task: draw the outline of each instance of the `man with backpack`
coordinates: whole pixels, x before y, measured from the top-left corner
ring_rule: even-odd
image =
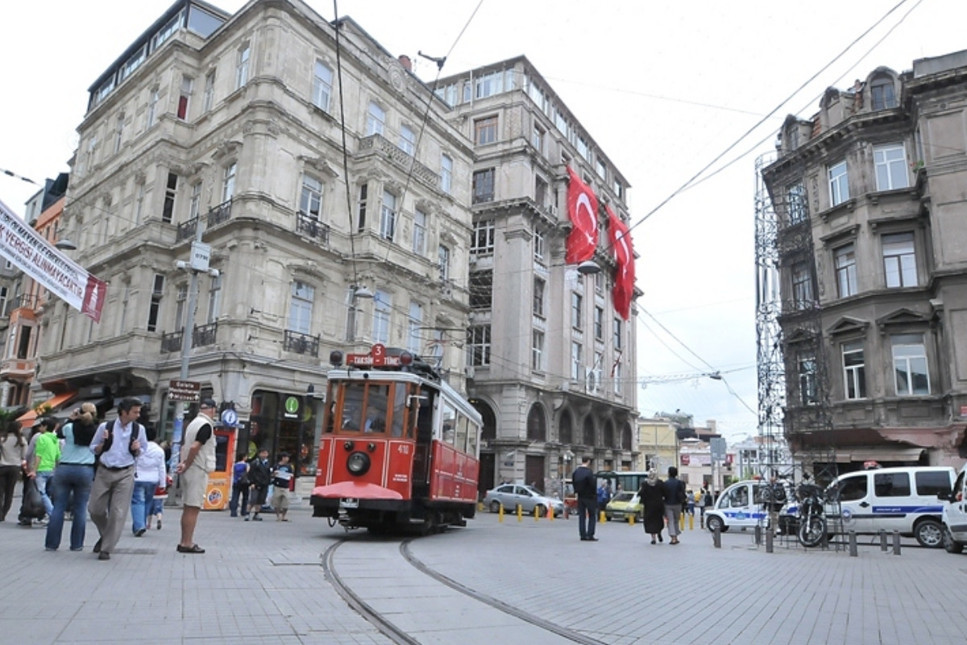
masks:
[[[109,560],[120,537],[128,516],[134,487],[135,463],[138,456],[147,444],[145,429],[136,420],[140,415],[142,402],[134,397],[124,397],[118,405],[118,418],[114,421],[102,423],[98,428],[89,447],[98,460],[88,508],[91,519],[97,528],[100,536],[93,549],[100,560]]]
[[[271,478],[272,469],[268,457],[268,449],[262,448],[255,459],[250,463],[249,480],[252,484],[251,503],[249,509],[252,521],[263,521],[259,514],[263,505],[266,503],[267,495],[267,491]],[[245,516],[245,520],[249,521],[249,516]]]

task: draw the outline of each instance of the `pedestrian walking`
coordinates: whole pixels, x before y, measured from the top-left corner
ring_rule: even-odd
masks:
[[[665,507],[665,513],[670,539],[670,544],[674,545],[679,544],[679,518],[682,513],[683,505],[686,501],[686,491],[684,483],[677,478],[678,468],[671,465],[668,469],[668,477],[663,484]]]
[[[100,536],[93,549],[100,560],[109,560],[120,537],[129,512],[134,486],[135,461],[147,443],[146,431],[136,420],[140,415],[142,401],[133,397],[125,397],[117,404],[118,416],[114,421],[101,423],[89,447],[98,460],[89,505],[90,518],[97,528]]]
[[[597,493],[594,474],[590,468],[591,461],[590,457],[583,457],[581,465],[572,473],[572,481],[578,500],[579,528],[580,540],[585,541],[597,541],[595,534],[597,515]]]
[[[27,441],[23,436],[20,422],[16,420],[12,413],[8,414],[0,412],[0,431],[2,435],[0,442],[0,522],[4,521],[12,505],[16,484],[26,466],[25,456],[26,458]]]
[[[46,517],[39,522],[42,526],[46,526],[53,511],[53,502],[50,496],[49,482],[53,479],[55,466],[60,459],[61,447],[57,436],[54,432],[57,423],[54,419],[47,417],[42,417],[37,420],[35,427],[40,427],[40,432],[36,435],[28,449],[27,461],[28,465],[28,477],[34,478],[41,494],[46,511]]]
[[[239,509],[239,502],[241,502],[241,515],[246,518],[248,517],[248,509],[249,491],[251,484],[249,477],[249,465],[245,459],[246,453],[244,449],[240,449],[236,456],[236,461],[233,467],[233,472],[232,491],[229,504],[230,514],[231,517],[237,517]]]
[[[271,480],[271,466],[268,459],[268,450],[264,448],[259,450],[257,457],[250,464],[249,479],[253,485],[249,495],[251,499],[249,509],[252,521],[263,521],[259,514],[262,507],[266,502],[268,486]],[[246,521],[250,518],[246,517]]]
[[[657,470],[653,468],[648,471],[647,477],[642,483],[638,492],[640,500],[643,506],[644,516],[643,521],[644,531],[651,536],[651,545],[663,541],[662,532],[664,525],[665,510],[663,482],[658,477]]]
[[[148,527],[156,490],[165,490],[167,475],[166,471],[164,450],[154,440],[156,435],[154,427],[149,427],[145,429],[148,442],[145,448],[137,458],[135,470],[135,482],[131,502],[132,531],[135,537],[143,537]]]
[[[706,483],[701,490],[700,522],[700,526],[704,529],[704,518],[705,512],[713,506],[713,500],[712,495]]]
[[[86,524],[89,500],[95,475],[94,470],[95,458],[89,447],[97,431],[96,407],[93,403],[85,402],[71,413],[70,420],[61,429],[63,444],[60,461],[56,467],[52,481],[54,507],[46,530],[45,543],[46,550],[54,551],[59,549],[69,502],[71,513],[70,551],[82,551],[86,535]]]
[[[209,474],[214,470],[216,463],[216,455],[213,417],[217,414],[216,402],[210,398],[203,398],[200,403],[198,414],[189,424],[185,432],[185,439],[181,449],[181,459],[175,471],[182,476],[183,494],[183,506],[181,522],[181,540],[177,547],[178,553],[201,554],[206,551],[197,545],[193,539],[198,517],[205,498]]]

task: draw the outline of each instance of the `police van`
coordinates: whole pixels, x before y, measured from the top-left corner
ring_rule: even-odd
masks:
[[[942,518],[944,503],[954,486],[955,473],[952,467],[917,467],[880,468],[849,473],[841,475],[830,484],[826,492],[826,511],[828,528],[832,533],[854,531],[858,534],[874,534],[884,529],[888,534],[897,531],[902,535],[915,537],[920,546],[936,548],[943,545],[943,529]]]
[[[726,488],[711,507],[704,510],[704,522],[708,530],[724,532],[732,528],[744,529],[758,525],[767,526],[770,507],[777,511],[784,508],[793,497],[789,484],[785,482],[771,485],[762,480],[748,480],[735,483]],[[779,527],[783,525],[780,517]]]

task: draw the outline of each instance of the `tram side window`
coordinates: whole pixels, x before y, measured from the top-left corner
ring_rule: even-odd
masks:
[[[456,445],[459,447],[455,442],[456,438],[456,419],[457,415],[456,410],[453,406],[448,403],[444,403],[443,408],[442,433],[442,441],[450,445]]]
[[[467,452],[468,426],[468,419],[464,414],[459,414],[457,420],[457,430],[456,434],[455,447],[462,452]]]
[[[477,455],[477,442],[479,434],[479,428],[470,421],[468,428],[468,432],[467,453],[473,455]]]
[[[347,383],[343,391],[343,403],[341,424],[342,430],[359,431],[362,427],[363,402],[365,389],[364,383]]]
[[[391,430],[392,436],[397,437],[403,436],[403,425],[406,413],[407,387],[401,383],[394,385]]]

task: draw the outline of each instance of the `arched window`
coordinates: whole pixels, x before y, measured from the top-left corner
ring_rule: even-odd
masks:
[[[605,425],[603,443],[605,448],[612,448],[616,447],[614,439],[614,426],[612,421],[608,420]]]
[[[496,418],[492,409],[489,405],[478,400],[473,403],[474,408],[481,414],[483,422],[481,437],[481,441],[494,441],[496,438]]]
[[[626,423],[622,429],[621,434],[621,448],[625,450],[632,450],[632,430],[630,425]]]
[[[546,441],[547,436],[546,427],[546,418],[540,405],[534,404],[529,411],[527,421],[527,438],[531,441]]]
[[[879,110],[898,107],[893,79],[890,76],[882,75],[874,78],[871,83],[871,110]]]
[[[560,417],[559,426],[559,442],[566,445],[573,443],[573,420],[570,412],[564,411]]]
[[[594,428],[593,421],[590,416],[585,418],[583,425],[583,444],[589,446],[595,446],[594,433]]]

